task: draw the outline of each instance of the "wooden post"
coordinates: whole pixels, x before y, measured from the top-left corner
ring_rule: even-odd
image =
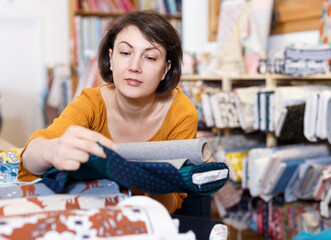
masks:
[[[267,132],[266,135],[266,146],[269,148],[277,146],[277,139],[274,132]],[[271,89],[275,89],[277,85],[276,79],[274,79],[270,73],[267,73],[266,76],[266,88]]]
[[[232,83],[230,77],[226,76],[223,76],[222,81],[222,90],[223,92],[227,92],[227,93],[231,91],[232,89]],[[226,136],[230,136],[231,134],[231,130],[230,128],[227,128],[223,129],[223,135]]]

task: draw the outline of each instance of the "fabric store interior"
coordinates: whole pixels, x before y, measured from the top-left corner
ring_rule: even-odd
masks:
[[[21,239],[25,233],[28,239],[153,239],[290,240],[331,239],[331,0],[17,0],[0,0],[0,223],[0,239]],[[76,171],[52,168],[44,174],[26,181],[21,179],[27,174],[21,158],[36,131],[50,127],[66,108],[79,97],[83,89],[100,87],[105,82],[100,73],[99,47],[108,30],[127,14],[144,10],[155,11],[177,31],[182,47],[181,75],[177,87],[188,99],[196,111],[197,125],[194,138],[148,141],[118,142],[118,149],[113,151],[96,141],[104,152],[107,161],[87,151],[89,159]],[[156,196],[174,193],[176,210],[172,211]],[[189,110],[179,109],[179,116]]]

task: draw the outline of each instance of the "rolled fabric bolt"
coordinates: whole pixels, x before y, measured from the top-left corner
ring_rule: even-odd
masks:
[[[117,153],[127,160],[142,161],[151,160],[155,161],[160,160],[183,159],[187,159],[193,164],[198,165],[207,162],[211,156],[212,151],[208,143],[206,138],[200,138],[196,139],[175,140],[163,141],[144,142],[122,143],[118,143],[118,148]]]

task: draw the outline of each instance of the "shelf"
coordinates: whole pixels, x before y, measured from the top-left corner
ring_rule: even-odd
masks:
[[[77,16],[82,16],[89,17],[87,16],[94,17],[117,17],[122,16],[127,12],[101,12],[81,10],[76,10],[74,14]]]
[[[186,80],[184,81],[189,80],[189,81],[192,80],[192,81],[199,80],[204,80],[209,81],[207,80],[215,81],[222,80],[222,76],[211,75],[207,76],[195,75],[182,75],[181,78],[181,80]]]
[[[275,80],[331,80],[331,74],[320,74],[305,76],[300,77],[294,76],[285,75],[277,74],[262,74],[252,75],[244,74],[242,75],[183,75],[181,76],[181,80],[190,81],[188,80],[220,81],[225,80],[223,79],[240,80],[246,81],[253,80],[265,80],[269,78]]]
[[[331,80],[331,74],[318,74],[306,76],[302,76],[300,77],[285,75],[278,74],[275,74],[271,75],[272,78],[278,80]]]
[[[128,12],[109,12],[91,11],[82,10],[78,10],[76,11],[75,11],[74,15],[78,16],[91,17],[118,17],[122,16]],[[182,14],[171,15],[169,14],[164,14],[166,15],[162,15],[167,19],[176,19],[181,20],[182,18]]]
[[[214,81],[227,79],[240,80],[265,80],[267,76],[263,75],[182,75],[181,78],[181,80],[207,80]]]

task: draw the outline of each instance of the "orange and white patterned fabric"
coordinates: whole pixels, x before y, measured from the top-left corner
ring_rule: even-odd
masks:
[[[135,196],[124,200],[115,195],[93,195],[89,196],[69,195],[54,195],[50,196],[29,198],[20,198],[0,201],[1,206],[0,217],[0,239],[26,240],[35,239],[66,239],[70,240],[79,239],[151,239],[194,240],[196,235],[191,231],[181,234],[178,233],[178,227],[172,219],[163,205],[150,198],[143,196]]]
[[[320,24],[320,30],[319,28],[320,34],[320,42],[326,44],[331,44],[331,0],[324,0],[323,5],[323,10],[321,19]]]

